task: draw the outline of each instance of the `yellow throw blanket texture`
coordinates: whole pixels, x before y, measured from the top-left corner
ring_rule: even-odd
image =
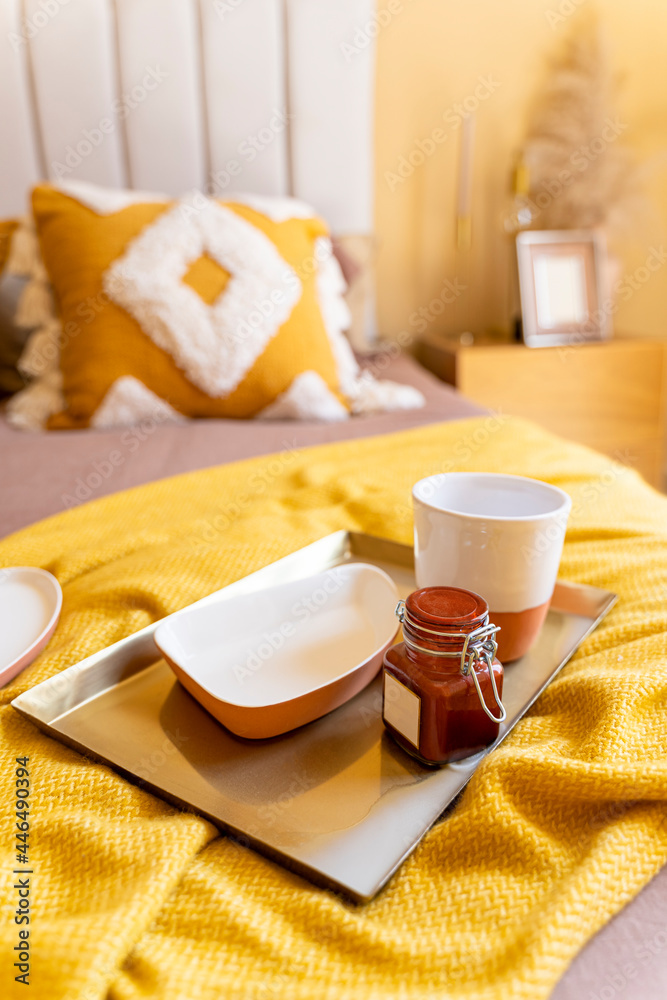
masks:
[[[164,480],[59,514],[0,542],[0,565],[38,565],[55,573],[65,590],[61,625],[45,652],[2,692],[2,950],[0,996],[53,1000],[353,1000],[546,998],[578,950],[667,861],[667,500],[617,463],[516,419],[476,418],[379,437],[283,453]],[[411,543],[411,485],[422,476],[449,469],[500,471],[546,479],[569,491],[574,503],[560,575],[616,591],[621,601],[504,743],[480,767],[451,816],[433,828],[377,900],[361,908],[348,903],[224,838],[207,821],[181,812],[41,733],[9,706],[11,698],[100,648],[336,529],[355,529]],[[18,941],[15,908],[12,796],[15,757],[29,755],[32,787],[31,866],[34,870],[31,989],[15,983],[9,954]]]

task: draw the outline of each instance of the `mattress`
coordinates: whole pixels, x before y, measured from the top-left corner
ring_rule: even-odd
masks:
[[[383,368],[380,376],[415,385],[425,394],[426,406],[420,410],[358,418],[335,424],[203,420],[180,425],[150,422],[131,430],[101,431],[73,431],[30,434],[14,431],[0,415],[0,537],[70,506],[171,475],[255,456],[357,437],[379,435],[431,423],[478,415],[485,412],[420,368],[410,357],[402,356]],[[667,868],[663,871],[583,949],[555,990],[552,1000],[600,1000],[604,998],[656,1000],[667,995]]]

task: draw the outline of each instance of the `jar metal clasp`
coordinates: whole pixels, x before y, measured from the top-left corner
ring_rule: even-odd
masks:
[[[460,672],[465,676],[470,674],[474,683],[480,703],[484,711],[492,721],[499,724],[507,719],[507,713],[499,695],[492,666],[498,646],[495,636],[501,628],[490,623],[487,616],[484,623],[472,632],[465,634],[461,653],[438,650],[433,650],[420,646],[404,634],[404,639],[409,646],[430,656],[460,657]],[[427,628],[410,617],[404,600],[399,600],[394,612],[401,623],[429,633],[439,638],[460,639],[464,633],[459,632],[453,633]],[[485,703],[474,664],[483,659],[488,668],[494,698],[500,714],[497,718]]]

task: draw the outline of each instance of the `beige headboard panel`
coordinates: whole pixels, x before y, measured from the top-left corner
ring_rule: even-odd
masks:
[[[81,179],[104,185],[180,194],[194,188],[220,193],[247,191],[271,195],[292,194],[314,204],[338,234],[371,233],[373,201],[373,0],[0,0],[0,218],[23,212],[29,187],[41,178]]]

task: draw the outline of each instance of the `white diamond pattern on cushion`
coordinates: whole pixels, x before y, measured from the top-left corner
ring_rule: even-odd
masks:
[[[348,419],[349,415],[347,410],[331,391],[318,373],[312,370],[303,372],[295,378],[289,388],[272,403],[257,415],[257,420],[310,420],[326,422],[335,422]]]
[[[110,215],[120,211],[134,204],[169,201],[169,196],[163,193],[101,187],[90,182],[73,180],[67,181],[62,180],[53,185],[65,194],[94,211],[97,215]]]
[[[289,316],[303,291],[297,274],[265,235],[228,209],[200,196],[184,198],[142,231],[104,275],[104,287],[109,297],[133,316],[156,345],[171,354],[193,384],[217,399],[232,393]],[[188,267],[203,255],[207,255],[232,275],[222,295],[211,305],[207,305],[194,290],[181,281]]]
[[[148,388],[139,380],[132,376],[123,376],[113,383],[91,420],[91,427],[103,429],[137,424],[141,421],[151,421],[157,424],[168,422],[186,423],[186,418]]]

